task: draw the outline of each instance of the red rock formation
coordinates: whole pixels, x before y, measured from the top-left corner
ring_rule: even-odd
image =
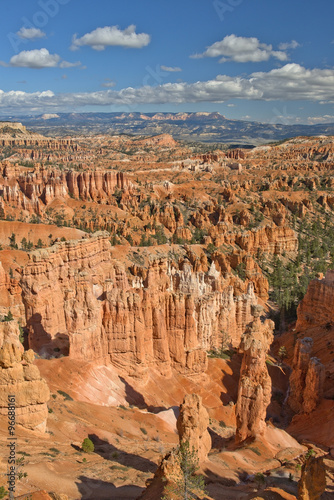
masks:
[[[290,228],[286,226],[280,226],[273,225],[262,227],[255,231],[250,231],[244,234],[236,235],[235,241],[240,247],[248,252],[253,253],[257,252],[259,250],[273,254],[281,254],[285,251],[288,252],[292,251],[293,252],[297,251],[298,247],[298,239],[296,233]]]
[[[297,313],[297,317],[296,330],[302,330],[314,326],[326,325],[328,323],[334,321],[334,310],[333,306],[334,300],[334,271],[327,271],[325,278],[319,280],[317,279],[310,282],[305,296],[298,306]]]
[[[184,227],[184,220],[181,212],[178,207],[173,207],[172,204],[167,204],[160,212],[155,219],[158,224],[162,224],[164,226],[170,231],[174,233],[178,227]],[[149,212],[149,205],[143,208],[146,209],[147,213]],[[191,240],[191,234],[190,237]]]
[[[325,366],[316,358],[311,356],[313,346],[313,342],[312,338],[306,337],[302,339],[298,339],[295,346],[294,357],[292,366],[293,370],[290,377],[290,392],[288,400],[289,406],[297,413],[303,412],[308,413],[312,412],[316,407],[322,398],[325,378]]]
[[[155,500],[163,498],[167,494],[169,485],[173,484],[176,478],[178,478],[180,473],[180,468],[177,453],[174,449],[171,452],[167,453],[165,457],[163,457],[156,472],[155,473],[153,479],[145,481],[147,487],[137,500]]]
[[[44,379],[41,379],[38,368],[32,364],[34,360],[34,353],[32,350],[24,351],[23,347],[19,340],[19,331],[17,323],[14,321],[0,323],[0,414],[7,415],[8,411],[8,398],[11,394],[15,396],[16,416],[16,423],[30,429],[34,430],[45,431],[48,412],[46,404],[50,396],[49,390]]]
[[[311,413],[318,405],[323,397],[325,377],[325,367],[317,357],[311,357],[305,381],[305,388],[303,396],[303,411],[306,413]]]
[[[71,139],[55,139],[28,131],[20,122],[0,122],[0,146],[4,147],[11,146],[27,146],[29,147],[34,146],[37,148],[43,148],[55,150],[76,150],[80,147]]]
[[[24,309],[21,298],[21,288],[19,284],[19,280],[10,277],[5,271],[2,266],[0,261],[0,314],[6,315],[9,308],[14,317],[20,317],[24,316]]]
[[[241,149],[235,148],[237,149],[232,149],[224,153],[227,158],[236,159],[244,159],[245,157],[245,152]]]
[[[240,348],[244,354],[241,367],[237,402],[236,407],[236,420],[237,424],[236,435],[236,442],[240,443],[248,439],[253,439],[263,435],[266,425],[265,423],[266,411],[271,399],[271,379],[268,373],[266,362],[266,357],[273,339],[273,334],[274,324],[271,320],[267,320],[262,324],[260,318],[261,308],[254,308],[254,320],[242,337]]]
[[[208,432],[209,418],[208,414],[202,403],[202,398],[195,394],[190,395],[186,395],[183,402],[180,406],[180,413],[177,422],[177,426],[180,444],[188,442],[190,452],[194,454],[199,464],[207,459],[207,455],[211,448],[211,438]],[[138,500],[155,500],[162,497],[168,492],[168,488],[176,483],[180,483],[182,476],[182,472],[180,466],[180,453],[178,449],[172,449],[161,461],[153,479],[147,482],[147,488],[139,498]]]
[[[180,407],[180,413],[177,422],[177,428],[179,435],[180,444],[184,442],[189,442],[190,450],[194,450],[200,462],[205,461],[211,448],[211,438],[209,432],[208,432],[209,418],[207,411],[202,404],[202,398],[195,394],[190,395],[186,395],[183,402]]]
[[[70,242],[58,243],[49,249],[35,251],[30,254],[30,261],[22,271],[22,294],[26,312],[30,346],[36,351],[52,353],[54,348],[60,348],[62,352],[78,359],[92,360],[96,359],[107,360],[135,375],[153,366],[165,372],[174,367],[183,372],[195,373],[204,371],[206,366],[206,351],[221,346],[223,332],[229,332],[232,344],[238,346],[246,325],[252,320],[251,307],[256,301],[252,284],[248,285],[247,292],[235,296],[232,282],[223,280],[214,265],[206,272],[193,272],[190,262],[184,262],[179,269],[166,260],[152,262],[144,279],[129,280],[123,266],[110,258],[111,247],[106,233],[97,233],[93,238]]]
[[[326,470],[324,464],[323,458],[320,457],[316,458],[311,456],[307,459],[303,465],[301,474],[301,478],[298,484],[298,500],[319,500],[321,496],[325,491],[326,487]]]
[[[6,167],[3,170],[3,177],[0,181],[0,188],[3,192],[3,197],[5,202],[36,213],[41,214],[43,208],[49,204],[56,198],[65,198],[69,196],[99,203],[106,203],[109,199],[116,189],[127,189],[131,186],[126,175],[121,172],[109,171],[85,171],[87,172],[49,170],[42,168],[36,170],[30,173],[18,173]]]
[[[295,346],[293,364],[292,363],[293,370],[290,377],[290,390],[288,402],[290,407],[296,412],[302,411],[303,405],[303,394],[305,387],[306,378],[313,345],[313,340],[307,337],[303,339],[298,339]]]
[[[192,221],[195,226],[199,228],[204,228],[208,227],[209,234],[214,244],[218,247],[222,245],[237,245],[243,250],[253,256],[258,252],[267,252],[271,254],[280,255],[284,252],[296,252],[298,248],[298,240],[296,232],[289,227],[283,225],[269,224],[265,226],[261,226],[255,229],[239,232],[231,232],[231,226],[232,222],[227,215],[220,215],[221,220],[226,219],[226,223],[218,222],[216,226],[212,226],[208,216],[203,217],[197,212]]]
[[[27,138],[23,137],[11,138],[0,138],[0,146],[5,147],[12,146],[26,146],[30,147],[33,146],[37,148],[43,148],[55,150],[66,150],[75,151],[78,149],[78,145],[74,144],[72,139],[55,139],[55,140],[41,136],[36,134],[37,135]]]

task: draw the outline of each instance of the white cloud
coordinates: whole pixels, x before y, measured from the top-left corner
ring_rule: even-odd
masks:
[[[232,61],[237,62],[258,62],[267,61],[271,56],[281,61],[285,61],[288,57],[286,53],[282,51],[274,51],[271,46],[260,42],[256,37],[239,37],[233,34],[231,35],[227,35],[223,40],[219,41],[208,47],[204,53],[191,56],[192,58],[213,57],[220,57],[220,62]]]
[[[10,59],[10,65],[16,67],[23,67],[37,69],[57,67],[64,68],[68,68],[82,65],[79,61],[73,63],[62,60],[58,54],[50,54],[46,48],[45,48],[28,51],[23,51],[18,54],[14,56]]]
[[[109,78],[105,78],[103,83],[101,85],[102,87],[107,88],[112,88],[116,86],[116,82],[113,80]]]
[[[151,39],[150,35],[144,33],[136,34],[136,25],[131,25],[122,31],[118,26],[106,26],[102,28],[98,28],[89,33],[87,33],[78,39],[76,33],[73,37],[70,49],[75,50],[82,46],[89,46],[98,51],[104,50],[108,46],[121,46],[127,48],[141,48],[148,45]]]
[[[16,33],[18,37],[24,40],[33,40],[43,38],[47,35],[44,32],[37,28],[29,28],[23,27]]]
[[[182,70],[181,68],[177,67],[172,67],[161,65],[160,68],[162,71],[171,72],[181,72]]]
[[[135,88],[130,87],[119,90],[110,89],[93,92],[81,93],[55,94],[51,91],[37,92],[31,94],[17,91],[6,92],[0,91],[0,108],[6,109],[6,113],[16,109],[36,110],[44,112],[55,110],[65,110],[87,106],[100,106],[150,104],[189,103],[208,102],[219,103],[236,99],[273,101],[277,100],[292,101],[303,100],[319,102],[323,101],[334,102],[334,70],[326,69],[307,69],[297,64],[292,63],[268,72],[256,72],[247,77],[218,75],[215,79],[193,83],[181,82]]]
[[[16,55],[11,58],[10,63],[12,66],[23,67],[35,68],[37,69],[49,67],[57,67],[61,59],[59,55],[55,54],[50,54],[48,50],[44,48],[39,49],[28,51],[23,51]]]
[[[79,61],[71,63],[72,62],[65,61],[61,61],[59,65],[60,68],[66,68],[77,67],[81,66],[81,62]]]
[[[252,85],[261,90],[264,99],[269,100],[279,99],[280,100],[305,100],[316,101],[325,100],[334,101],[334,70],[330,69],[307,69],[296,63],[291,63],[277,69],[274,69],[267,73],[261,72],[257,72],[252,74],[249,80]]]
[[[323,116],[315,117],[315,116],[307,118],[307,122],[310,124],[325,123],[334,123],[334,115],[325,115]]]
[[[300,45],[297,41],[293,40],[291,42],[287,42],[281,43],[279,45],[279,49],[283,51],[285,51],[289,49],[294,49],[300,46]]]

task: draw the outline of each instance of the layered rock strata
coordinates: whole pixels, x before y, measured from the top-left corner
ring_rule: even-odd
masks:
[[[261,309],[259,306],[254,309],[254,320],[243,335],[241,341],[240,349],[243,354],[236,407],[236,421],[237,425],[236,434],[236,442],[240,443],[248,439],[254,439],[263,435],[266,427],[265,421],[266,415],[266,411],[271,399],[271,379],[268,372],[266,364],[266,357],[273,339],[273,335],[274,323],[270,320],[266,320],[262,324],[260,319]]]
[[[311,357],[313,345],[313,338],[306,337],[302,339],[298,339],[295,346],[294,357],[292,366],[293,370],[290,377],[290,392],[288,400],[289,406],[297,413],[309,413],[313,411],[319,403],[322,398],[325,379],[325,366],[315,357]]]
[[[19,208],[32,211],[39,214],[44,206],[49,205],[56,197],[72,197],[87,201],[93,201],[99,203],[107,203],[111,195],[118,189],[125,190],[129,188],[130,184],[125,174],[121,172],[109,171],[91,171],[79,172],[70,170],[66,171],[60,171],[41,168],[34,171],[26,173],[18,172],[10,166],[4,166],[2,173],[2,179],[0,176],[0,188],[5,202],[16,206]]]
[[[23,347],[19,340],[19,329],[17,324],[14,320],[0,323],[0,414],[8,416],[8,403],[10,395],[15,397],[15,411],[16,423],[32,430],[45,431],[48,412],[47,405],[50,395],[48,387],[44,379],[41,378],[39,370],[33,363],[34,359],[34,353],[32,350],[24,351]]]
[[[111,247],[107,233],[96,233],[93,237],[82,240],[58,243],[49,249],[35,251],[30,254],[30,261],[22,271],[21,285],[29,334],[30,345],[35,351],[51,353],[56,349],[77,359],[90,360],[106,360],[134,374],[151,367],[165,372],[175,367],[182,372],[200,373],[206,370],[206,350],[221,347],[223,333],[228,331],[231,344],[237,346],[247,324],[252,320],[251,307],[257,302],[251,282],[243,292],[236,295],[232,281],[223,279],[213,264],[207,272],[194,272],[189,261],[182,262],[179,266],[168,260],[153,260],[143,276],[129,276],[121,263],[111,259]]]
[[[14,317],[20,317],[24,316],[24,309],[21,298],[21,288],[19,284],[19,280],[13,277],[10,277],[8,273],[6,273],[0,261],[0,314],[6,315],[9,308]]]
[[[334,300],[334,271],[328,271],[323,279],[315,279],[310,282],[305,296],[298,306],[297,313],[297,318],[296,329],[300,330],[314,326],[326,325],[327,323],[334,322],[334,310],[333,306]]]

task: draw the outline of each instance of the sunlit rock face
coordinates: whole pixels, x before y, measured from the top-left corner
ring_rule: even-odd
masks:
[[[251,308],[257,301],[252,283],[245,284],[236,279],[224,280],[213,264],[207,271],[194,271],[190,261],[186,260],[177,265],[165,259],[153,260],[143,276],[130,277],[124,265],[111,258],[111,247],[108,233],[97,233],[88,239],[58,243],[49,249],[38,250],[30,253],[30,260],[22,271],[21,286],[29,334],[30,347],[43,354],[52,354],[55,348],[65,355],[78,359],[110,362],[132,375],[139,375],[150,368],[155,368],[166,374],[173,368],[184,373],[203,373],[207,366],[206,350],[221,347],[223,332],[228,332],[231,344],[237,347],[247,324],[252,320]],[[238,295],[234,293],[234,282],[238,282]],[[240,291],[240,283],[245,291]]]
[[[257,307],[254,310],[254,320],[247,329],[241,340],[240,350],[243,354],[238,392],[238,397],[236,407],[236,419],[237,423],[236,438],[236,442],[240,443],[248,439],[254,439],[263,435],[266,427],[265,421],[267,408],[270,403],[272,382],[267,369],[266,361],[266,357],[273,339],[274,323],[270,320],[266,320],[262,324],[260,318],[261,308]]]
[[[39,370],[33,363],[34,359],[34,352],[31,350],[25,351],[19,339],[19,328],[16,320],[0,323],[0,414],[4,415],[8,415],[8,403],[13,401],[12,395],[15,400],[15,416],[16,423],[26,428],[43,432],[45,431],[48,412],[47,403],[50,397],[50,392],[45,380],[41,378]]]
[[[325,366],[315,357],[311,357],[313,345],[313,339],[309,337],[297,340],[295,347],[294,356],[292,367],[293,369],[290,378],[290,391],[288,403],[292,410],[298,413],[309,413],[313,411],[320,401],[323,395],[323,390],[325,379]]]

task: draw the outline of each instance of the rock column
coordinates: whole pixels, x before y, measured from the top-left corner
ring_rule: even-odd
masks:
[[[241,340],[240,350],[244,353],[241,368],[237,402],[236,407],[236,419],[237,423],[236,438],[236,442],[240,443],[248,439],[254,439],[264,434],[266,425],[265,423],[266,411],[271,399],[271,379],[268,372],[266,364],[266,357],[273,339],[273,334],[274,324],[271,320],[267,320],[262,324],[260,318],[261,308],[257,306],[253,308],[254,319],[251,325],[247,329]]]

